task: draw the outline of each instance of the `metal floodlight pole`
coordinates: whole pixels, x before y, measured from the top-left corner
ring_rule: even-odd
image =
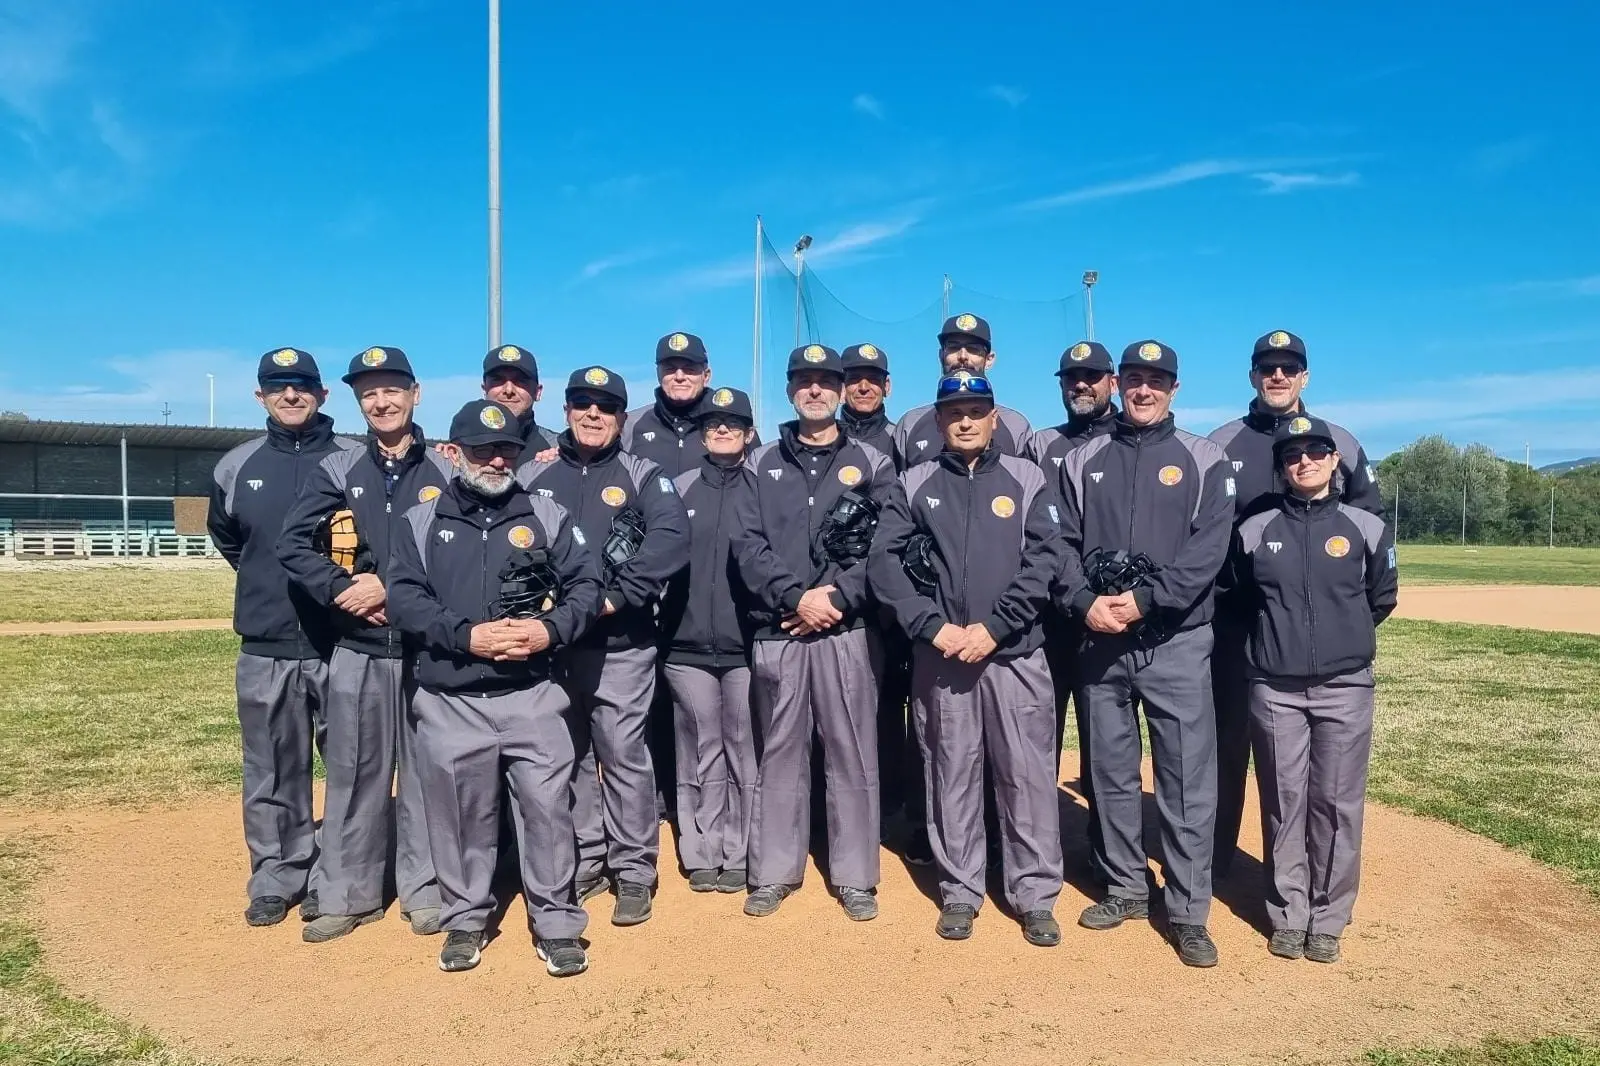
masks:
[[[1525,441],[1525,467],[1530,471],[1532,470],[1531,461],[1531,443]]]
[[[212,373],[207,373],[208,383],[208,427],[215,427],[215,375]]]
[[[764,276],[763,252],[764,234],[762,218],[757,214],[755,230],[753,344],[753,362],[751,388],[755,424],[759,428],[763,426],[762,391],[762,294]]]
[[[1548,547],[1553,550],[1554,544],[1554,525],[1556,493],[1556,486],[1552,478],[1550,501],[1549,518],[1549,536]]]
[[[1085,318],[1086,340],[1095,340],[1095,333],[1093,303],[1092,293],[1093,287],[1098,281],[1098,270],[1086,270],[1082,276],[1082,282],[1084,286],[1085,306]]]
[[[488,42],[489,48],[488,71],[488,218],[489,230],[488,297],[488,342],[490,349],[500,345],[502,333],[502,272],[500,161],[500,0],[488,0]]]
[[[129,553],[130,520],[129,511],[128,474],[127,443],[126,435],[124,432],[120,438],[121,492],[121,501],[123,536],[121,548],[121,554],[126,557]]]
[[[1396,483],[1395,516],[1395,538],[1397,542],[1400,538],[1401,534],[1400,530],[1401,524],[1401,489],[1402,483],[1398,477]]]
[[[953,285],[950,274],[946,273],[943,277],[942,292],[942,310],[941,314],[943,318],[948,318],[950,311],[950,298],[952,293]]]
[[[804,290],[805,252],[813,242],[811,235],[803,235],[793,248],[796,265],[795,339],[795,348],[802,344],[802,325],[804,314]]]
[[[1467,503],[1468,483],[1470,475],[1470,460],[1466,460],[1464,464],[1462,495],[1461,524],[1461,543],[1464,547],[1466,541],[1467,519]]]

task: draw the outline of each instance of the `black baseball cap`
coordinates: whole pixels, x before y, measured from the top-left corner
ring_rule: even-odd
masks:
[[[820,344],[810,344],[793,349],[789,357],[787,367],[787,375],[792,375],[798,371],[819,370],[838,375],[842,378],[844,369],[840,354],[830,347]]]
[[[753,409],[748,395],[740,390],[724,387],[702,392],[701,399],[691,415],[697,421],[701,421],[711,416],[718,415],[741,419],[747,426],[754,424]]]
[[[672,359],[682,359],[700,366],[708,365],[708,354],[702,339],[693,334],[682,332],[675,332],[664,336],[657,342],[655,361],[658,366]]]
[[[290,347],[277,349],[264,353],[259,360],[257,377],[258,383],[263,384],[272,381],[287,381],[302,380],[321,388],[320,372],[312,355],[304,350]]]
[[[936,385],[935,406],[950,402],[956,402],[975,398],[988,400],[992,405],[995,401],[992,385],[985,376],[959,371],[953,374],[941,377]]]
[[[1275,456],[1290,443],[1304,441],[1321,441],[1336,449],[1337,444],[1327,423],[1322,419],[1309,415],[1297,415],[1281,422],[1274,434],[1273,447]]]
[[[518,345],[507,344],[491,349],[486,355],[483,362],[483,373],[485,377],[494,370],[505,368],[518,370],[536,384],[540,380],[536,358],[532,352]]]
[[[617,400],[626,408],[628,400],[626,386],[623,378],[603,366],[593,365],[576,370],[570,375],[565,394],[569,397],[575,393],[585,393],[609,396]]]
[[[509,409],[492,400],[474,400],[464,405],[452,419],[450,426],[450,442],[466,446],[500,443],[520,445],[524,443],[518,431],[519,422]]]
[[[376,346],[367,349],[352,358],[348,370],[340,379],[347,384],[353,384],[356,378],[363,374],[370,372],[383,371],[402,374],[410,378],[414,384],[416,379],[408,358],[402,349],[394,347]]]
[[[889,363],[887,353],[873,344],[863,343],[846,347],[841,354],[841,364],[844,371],[856,369],[867,369],[881,371],[886,377],[889,373]]]
[[[1176,352],[1164,343],[1150,339],[1129,344],[1122,353],[1118,369],[1134,366],[1147,367],[1166,371],[1176,378],[1178,374],[1178,357]]]
[[[946,319],[941,329],[938,339],[942,346],[950,337],[972,337],[982,342],[987,346],[992,345],[990,325],[984,318],[968,313],[963,313]]]
[[[1308,365],[1305,343],[1299,336],[1283,330],[1276,330],[1260,337],[1255,342],[1252,355],[1252,366],[1273,356],[1289,356],[1303,367]]]
[[[1065,350],[1061,355],[1060,364],[1055,376],[1063,376],[1071,369],[1086,369],[1114,373],[1115,369],[1109,351],[1101,344],[1094,341],[1080,341]]]

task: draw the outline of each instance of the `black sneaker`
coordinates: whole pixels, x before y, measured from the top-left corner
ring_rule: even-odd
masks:
[[[313,890],[308,893],[299,905],[299,916],[302,922],[311,922],[322,916],[317,892]]]
[[[1022,927],[1025,940],[1034,946],[1049,947],[1058,946],[1061,942],[1061,930],[1059,924],[1050,911],[1037,910],[1027,912],[1022,915]]]
[[[1290,929],[1278,929],[1271,934],[1268,947],[1271,954],[1281,958],[1296,960],[1305,957],[1306,935],[1304,930]]]
[[[744,868],[737,869],[725,869],[718,876],[716,880],[716,888],[719,893],[730,894],[745,891],[747,887],[747,872]]]
[[[612,924],[618,926],[631,926],[641,924],[649,919],[652,914],[651,886],[635,882],[619,880],[617,884],[616,899],[611,919]]]
[[[448,972],[459,972],[472,969],[479,964],[485,935],[482,931],[466,930],[452,930],[447,933],[444,945],[439,956],[439,969]]]
[[[920,827],[913,830],[906,845],[903,857],[908,864],[920,867],[930,866],[935,862],[927,829]]]
[[[261,927],[278,924],[286,918],[288,911],[288,901],[281,897],[269,895],[252,898],[244,914],[244,919],[250,926]]]
[[[1119,926],[1129,919],[1147,918],[1149,914],[1148,899],[1134,899],[1108,894],[1103,900],[1083,910],[1077,922],[1080,926],[1093,930],[1109,930]]]
[[[1204,925],[1172,923],[1170,930],[1170,938],[1176,949],[1180,959],[1185,965],[1202,968],[1215,966],[1218,961],[1218,952]]]
[[[718,880],[718,871],[709,869],[690,871],[688,881],[690,890],[694,892],[713,892],[717,890]]]
[[[777,911],[785,899],[794,891],[787,885],[776,884],[757,887],[748,897],[743,908],[745,914],[758,917],[771,915]]]
[[[575,976],[586,971],[589,963],[586,951],[578,939],[551,939],[540,940],[536,946],[536,951],[539,958],[546,963],[547,972],[552,976],[559,977]]]
[[[942,907],[936,924],[936,932],[941,938],[949,940],[965,940],[972,935],[974,921],[977,913],[975,908],[970,905],[962,903],[946,904]]]
[[[879,912],[878,903],[874,894],[867,890],[844,886],[837,888],[836,893],[848,917],[854,921],[868,921],[877,917]]]
[[[1308,960],[1320,963],[1333,963],[1338,961],[1341,955],[1340,948],[1340,937],[1328,934],[1309,934],[1306,938],[1304,949],[1304,957]]]
[[[610,889],[610,881],[606,876],[602,875],[593,878],[577,880],[574,885],[577,901],[580,905],[590,899],[603,894]]]
[[[324,943],[346,936],[360,926],[381,920],[385,914],[381,908],[366,913],[357,915],[322,915],[302,927],[302,940],[308,943]]]

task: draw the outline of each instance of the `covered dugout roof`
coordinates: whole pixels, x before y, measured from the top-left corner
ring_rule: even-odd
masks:
[[[118,424],[33,420],[0,420],[0,443],[13,443],[59,445],[117,445],[125,435],[130,447],[153,447],[215,451],[225,451],[263,434],[262,428],[235,428],[145,424]]]

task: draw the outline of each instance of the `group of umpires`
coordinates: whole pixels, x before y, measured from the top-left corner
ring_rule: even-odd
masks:
[[[1184,964],[1214,966],[1218,953],[1206,930],[1213,885],[1234,858],[1251,751],[1261,793],[1272,954],[1332,963],[1355,902],[1373,701],[1375,628],[1396,604],[1395,554],[1370,464],[1350,434],[1304,411],[1307,357],[1301,338],[1276,330],[1254,344],[1248,413],[1202,438],[1174,426],[1179,356],[1159,340],[1131,343],[1118,360],[1093,340],[1068,347],[1057,373],[1067,420],[1039,433],[994,397],[990,324],[967,313],[943,323],[933,403],[888,421],[889,356],[874,345],[796,347],[786,370],[795,417],[762,444],[745,393],[713,386],[705,344],[687,332],[660,338],[654,403],[629,412],[626,383],[607,366],[582,366],[567,380],[561,433],[534,422],[542,387],[532,353],[506,344],[484,358],[483,396],[457,411],[445,441],[429,441],[413,418],[422,393],[403,350],[376,346],[356,355],[345,374],[368,426],[363,440],[335,435],[315,358],[291,347],[261,357],[256,396],[268,413],[267,432],[219,462],[208,526],[238,576],[235,608],[250,925],[275,925],[298,903],[307,942],[331,941],[382,917],[392,897],[416,934],[446,933],[438,965],[449,972],[476,966],[494,908],[493,879],[503,853],[515,851],[539,957],[557,977],[587,969],[585,900],[611,890],[613,924],[638,925],[652,916],[662,816],[671,817],[691,890],[745,894],[744,913],[770,916],[802,884],[816,812],[824,818],[827,879],[849,919],[876,917],[881,842],[892,835],[906,862],[937,868],[940,937],[969,938],[993,874],[1028,943],[1054,947],[1064,868],[1058,781],[1065,706],[1074,706],[1091,867],[1105,894],[1078,921],[1100,931],[1147,915],[1154,878],[1143,842],[1139,707],[1151,738],[1166,933]],[[312,747],[327,765],[323,821],[312,820]]]

